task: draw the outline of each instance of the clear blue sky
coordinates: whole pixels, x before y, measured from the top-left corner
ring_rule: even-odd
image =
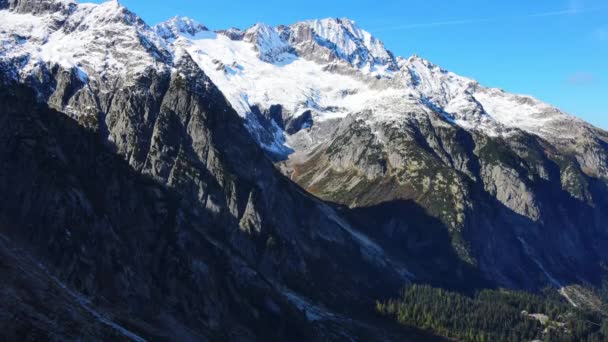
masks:
[[[360,26],[379,38],[397,55],[406,56],[416,53],[447,69],[476,79],[485,85],[502,88],[508,91],[532,95],[585,119],[604,129],[608,129],[608,0],[519,0],[499,1],[477,0],[321,0],[294,1],[276,0],[208,0],[121,0],[120,2],[141,16],[151,25],[177,15],[190,16],[212,29],[235,27],[246,28],[259,21],[272,25],[287,24],[306,19],[333,17],[347,17],[356,21]]]

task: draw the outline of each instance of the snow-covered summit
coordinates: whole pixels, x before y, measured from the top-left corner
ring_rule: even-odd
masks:
[[[550,140],[571,138],[576,133],[563,130],[562,127],[569,124],[586,125],[583,121],[566,114],[554,107],[529,96],[512,94],[496,88],[488,88],[481,85],[475,80],[459,75],[444,69],[421,57],[414,55],[406,59],[399,58],[400,79],[408,88],[416,91],[426,106],[443,115],[445,119],[467,129],[479,131],[492,136],[508,134],[518,129],[541,136]]]
[[[0,61],[17,68],[13,72],[17,78],[26,78],[40,70],[58,65],[67,70],[76,70],[81,78],[138,73],[150,68],[156,68],[170,61],[170,54],[166,42],[155,33],[143,20],[116,1],[108,1],[100,4],[84,3],[79,4],[66,0],[45,0],[43,1],[19,1],[10,3],[17,5],[0,11]]]
[[[308,23],[317,34],[319,38],[331,43],[335,44],[338,54],[354,57],[354,63],[368,63],[381,64],[394,63],[394,57],[384,46],[382,42],[374,37],[368,32],[362,29],[353,21],[347,18],[337,19],[330,19],[315,20]]]
[[[414,55],[406,59],[400,58],[398,63],[400,73],[404,83],[409,88],[417,89],[427,100],[429,100],[439,107],[444,107],[454,98],[463,92],[471,90],[479,85],[476,81],[456,74],[452,72],[448,71],[417,55]]]
[[[258,53],[260,59],[267,62],[275,62],[281,59],[281,55],[290,51],[291,47],[281,38],[277,29],[268,25],[261,23],[257,23],[246,31],[244,35],[244,40],[248,42],[253,43],[255,48]]]
[[[438,115],[448,123],[494,135],[504,134],[519,129],[549,138],[573,136],[575,130],[564,131],[558,127],[575,122],[582,128],[585,124],[553,107],[531,98],[484,87],[475,81],[448,71],[418,56],[407,58],[396,57],[378,40],[351,20],[332,18],[299,22],[288,26],[255,25],[245,31],[234,29],[213,32],[194,20],[184,17],[175,17],[152,28],[116,1],[108,1],[101,4],[75,3],[70,0],[0,0],[0,39],[0,64],[10,66],[17,78],[24,79],[35,74],[42,68],[59,65],[68,70],[76,70],[79,77],[86,80],[139,73],[151,68],[171,68],[174,56],[187,52],[222,91],[236,110],[246,118],[254,107],[263,111],[279,105],[285,118],[296,118],[306,113],[314,123],[369,112],[373,120],[400,120],[413,113],[417,115]]]
[[[217,33],[221,34],[226,36],[232,40],[241,40],[244,38],[245,32],[242,30],[238,28],[233,27],[231,28],[217,31]]]
[[[178,30],[180,38],[171,43],[172,48],[186,51],[210,77],[242,116],[247,117],[254,107],[263,111],[277,105],[281,106],[283,117],[294,118],[309,112],[314,122],[343,118],[350,114],[371,113],[374,121],[397,120],[413,113],[425,116],[435,112],[449,124],[455,124],[469,130],[478,130],[490,135],[507,134],[517,128],[546,137],[564,133],[555,128],[565,122],[572,122],[573,118],[542,102],[481,86],[478,82],[446,70],[416,55],[406,58],[396,57],[384,47],[383,43],[361,28],[352,19],[329,19],[303,21],[289,26],[274,27],[259,23],[244,31],[236,29],[194,35]]]
[[[187,17],[182,17],[176,16],[171,19],[155,26],[154,28],[159,35],[163,38],[169,40],[176,39],[178,35],[187,35],[192,37],[199,33],[204,31],[208,31],[207,27],[196,21],[192,19]]]
[[[260,59],[267,62],[276,62],[286,58],[285,54],[294,54],[298,57],[324,64],[332,64],[341,63],[365,74],[390,78],[398,68],[396,60],[390,51],[385,48],[382,42],[357,26],[354,21],[346,18],[326,18],[328,19],[303,21],[289,26],[283,26],[273,27],[263,23],[258,23],[244,31],[233,28],[216,32],[236,41],[243,40],[252,44]],[[160,36],[170,41],[182,36],[186,38],[193,38],[198,33],[208,29],[190,19],[176,17],[155,27]]]
[[[305,21],[296,23],[286,28],[284,34],[292,45],[303,55],[315,60],[330,62],[337,60],[342,60],[354,67],[369,72],[377,72],[381,74],[388,71],[395,71],[397,68],[395,59],[390,51],[385,48],[382,42],[374,37],[368,32],[362,29],[352,20],[345,18],[325,18],[327,19]]]

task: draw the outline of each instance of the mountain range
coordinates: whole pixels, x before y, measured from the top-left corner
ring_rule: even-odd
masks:
[[[481,289],[502,289],[538,293],[549,287],[570,307],[602,311],[601,288],[608,258],[608,133],[531,96],[511,94],[450,72],[416,55],[406,58],[395,56],[383,43],[348,18],[327,18],[274,27],[259,23],[245,30],[234,28],[214,31],[190,18],[176,17],[152,27],[117,1],[94,4],[62,0],[0,0],[0,181],[0,272],[4,273],[0,295],[0,325],[7,340],[353,340],[442,340],[446,335],[422,327],[402,325],[377,313],[374,304],[395,298],[410,284],[423,284],[470,295]]]

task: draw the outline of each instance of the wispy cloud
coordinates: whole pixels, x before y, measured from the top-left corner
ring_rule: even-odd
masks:
[[[575,72],[567,77],[564,82],[569,85],[576,86],[586,86],[595,84],[598,81],[595,75],[591,73],[587,72]]]
[[[579,0],[571,0],[570,5],[567,9],[527,14],[512,16],[501,16],[485,18],[478,18],[460,19],[422,23],[418,23],[385,27],[381,27],[372,31],[377,32],[414,29],[421,28],[428,28],[444,26],[477,24],[500,22],[504,21],[545,17],[565,16],[608,9],[608,6],[604,7],[583,8],[583,1]]]

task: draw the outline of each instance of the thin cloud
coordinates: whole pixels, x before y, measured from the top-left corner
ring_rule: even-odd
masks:
[[[586,8],[582,8],[582,1],[572,1],[568,9],[557,11],[552,11],[537,13],[515,16],[508,16],[485,18],[481,18],[463,19],[423,23],[419,23],[387,27],[379,28],[372,31],[377,32],[403,30],[422,28],[427,28],[458,25],[465,25],[485,23],[490,23],[513,20],[546,17],[573,15],[581,13],[597,11],[606,9],[607,7]]]
[[[587,72],[577,72],[573,74],[572,74],[566,78],[565,83],[569,85],[576,86],[586,86],[595,84],[598,81],[595,75],[591,73]]]
[[[508,18],[509,19],[524,19],[529,18],[548,17],[559,16],[572,15],[584,12],[590,11],[593,9],[581,10],[572,9],[568,9],[566,10],[556,11],[539,13],[522,16],[516,16]]]

